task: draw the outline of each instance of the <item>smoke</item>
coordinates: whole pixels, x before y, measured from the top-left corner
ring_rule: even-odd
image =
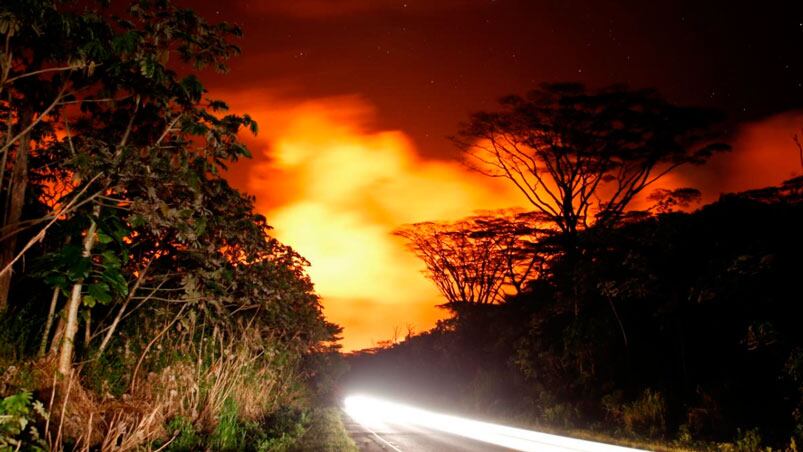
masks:
[[[250,144],[258,153],[247,172],[246,190],[256,196],[258,208],[274,227],[276,237],[293,247],[311,262],[309,273],[322,299],[327,319],[344,326],[344,349],[349,350],[372,346],[378,341],[390,339],[396,329],[406,331],[409,326],[419,331],[431,328],[444,313],[435,306],[443,302],[433,285],[422,274],[423,266],[391,232],[403,224],[431,220],[456,220],[480,210],[512,207],[520,203],[520,196],[504,183],[472,172],[455,162],[425,160],[418,154],[411,141],[400,131],[372,131],[370,124],[375,112],[363,101],[353,96],[322,99],[291,106],[275,106],[266,110],[271,101],[257,102],[247,96],[234,96],[237,110],[250,111],[269,134]]]
[[[423,159],[407,136],[399,131],[377,130],[372,124],[377,113],[359,96],[344,96],[284,104],[265,92],[238,92],[221,96],[232,101],[235,111],[247,111],[258,120],[264,133],[249,143],[255,157],[230,173],[233,183],[256,196],[258,209],[275,228],[275,236],[296,249],[311,262],[310,275],[322,300],[326,317],[344,327],[344,350],[352,350],[372,346],[410,328],[423,332],[446,314],[435,306],[444,300],[423,274],[423,265],[392,232],[403,224],[432,220],[453,221],[483,210],[526,206],[523,197],[507,181],[485,177],[455,162]],[[703,202],[715,201],[720,194],[777,184],[802,172],[792,137],[803,125],[803,113],[787,113],[743,126],[732,140],[733,151],[716,157],[701,167],[685,166],[647,189],[633,207],[646,208],[645,195],[657,188],[695,187],[703,191]]]
[[[798,152],[793,139],[795,134],[803,134],[803,112],[791,111],[741,125],[730,141],[733,150],[715,156],[703,166],[684,166],[658,183],[655,188],[695,187],[701,191],[703,204],[716,201],[722,194],[731,193],[777,185],[788,179],[803,173]]]

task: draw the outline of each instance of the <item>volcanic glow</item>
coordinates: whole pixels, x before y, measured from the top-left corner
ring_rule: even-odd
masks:
[[[395,330],[405,331],[412,326],[417,332],[430,328],[444,313],[434,306],[443,302],[435,288],[422,274],[423,266],[391,232],[403,224],[428,220],[457,220],[478,210],[510,207],[520,203],[519,196],[505,184],[470,171],[456,162],[422,160],[405,134],[395,131],[371,131],[368,125],[374,112],[355,96],[307,102],[283,109],[267,110],[256,105],[246,105],[244,110],[252,113],[268,133],[251,146],[255,151],[264,150],[249,169],[247,190],[256,196],[259,208],[274,227],[277,238],[292,246],[311,262],[309,272],[323,301],[326,318],[345,327],[343,344],[345,351],[373,346],[379,341],[391,339]]]
[[[525,206],[523,197],[508,183],[472,172],[457,162],[423,159],[404,132],[378,130],[372,125],[377,113],[359,96],[347,96],[283,103],[262,92],[229,92],[216,95],[229,100],[236,111],[249,112],[261,125],[261,134],[248,143],[255,157],[232,171],[232,182],[256,196],[258,210],[267,216],[277,238],[295,248],[312,263],[308,271],[322,299],[327,319],[344,327],[343,347],[345,351],[374,346],[379,342],[404,335],[409,327],[423,332],[446,314],[435,306],[444,302],[432,284],[422,275],[423,266],[391,232],[403,224],[433,220],[453,221],[482,210]],[[797,156],[790,137],[801,116],[785,115],[746,127],[735,137],[733,153],[717,157],[708,167],[687,167],[648,189],[642,198],[652,189],[691,186],[702,189],[705,203],[715,200],[720,192],[740,190],[777,183],[795,173]],[[776,138],[772,152],[757,144],[767,143],[766,134]],[[773,175],[760,171],[761,163],[773,163]],[[754,173],[733,183],[734,173],[745,174],[752,168]],[[641,198],[633,206],[647,207]],[[774,165],[781,159],[787,164]]]

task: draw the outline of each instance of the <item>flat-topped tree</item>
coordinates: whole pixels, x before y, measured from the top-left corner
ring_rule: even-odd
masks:
[[[525,96],[509,96],[502,99],[500,111],[475,113],[461,128],[454,140],[464,152],[468,163],[482,174],[508,179],[522,192],[530,204],[556,224],[566,240],[566,246],[574,248],[577,233],[591,225],[608,226],[616,223],[637,195],[657,180],[682,164],[703,164],[713,153],[729,149],[726,145],[714,142],[711,128],[721,117],[710,110],[672,105],[652,90],[632,90],[619,85],[592,91],[579,84],[545,84]]]

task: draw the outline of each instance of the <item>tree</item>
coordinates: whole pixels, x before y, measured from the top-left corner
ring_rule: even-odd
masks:
[[[52,1],[34,1],[30,2],[5,2],[0,8],[0,36],[4,44],[0,50],[0,123],[3,130],[3,138],[0,143],[0,189],[3,201],[3,213],[0,244],[0,264],[4,268],[0,275],[0,311],[5,310],[12,276],[9,265],[16,256],[18,234],[28,226],[22,219],[30,176],[29,161],[32,154],[41,150],[45,143],[54,139],[54,124],[60,112],[84,85],[83,81],[90,78],[95,66],[86,53],[87,47],[75,41],[92,35],[97,24],[89,18],[61,12]]]
[[[473,236],[483,236],[494,237],[496,241],[496,251],[504,264],[504,291],[517,295],[522,293],[530,281],[543,276],[548,269],[548,264],[555,252],[553,239],[555,234],[554,229],[546,216],[539,212],[525,212],[517,210],[502,210],[470,218],[476,224]]]
[[[712,142],[710,128],[720,117],[714,112],[695,108],[675,106],[662,99],[653,90],[631,90],[620,85],[592,91],[579,84],[545,84],[525,97],[509,96],[501,99],[501,111],[476,113],[461,127],[455,142],[465,153],[467,162],[478,171],[489,176],[506,178],[518,188],[534,208],[552,220],[561,232],[569,248],[574,248],[578,231],[591,225],[610,226],[618,221],[636,195],[663,176],[683,164],[702,164],[715,152],[726,150],[726,145]]]
[[[445,222],[427,222],[408,225],[396,231],[395,235],[406,239],[409,247],[425,264],[427,277],[432,280],[449,303],[489,304],[501,301],[509,288],[517,293],[521,292],[525,284],[543,269],[547,258],[543,250],[538,248],[541,240],[550,235],[552,231],[544,227],[543,215],[526,212],[501,211],[467,218],[453,223]]]
[[[477,235],[475,229],[476,224],[470,220],[464,220],[452,224],[429,222],[414,224],[397,230],[395,234],[406,239],[410,248],[424,263],[427,269],[426,273],[449,303],[489,304],[497,302],[501,299],[505,268],[505,262],[497,251],[498,239],[492,235]]]

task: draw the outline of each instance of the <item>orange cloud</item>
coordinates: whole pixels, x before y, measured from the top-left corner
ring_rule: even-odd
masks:
[[[233,182],[256,196],[258,209],[265,214],[279,239],[295,248],[312,263],[308,271],[322,299],[327,319],[344,326],[344,350],[369,347],[411,327],[420,332],[433,326],[444,313],[436,307],[443,299],[422,273],[423,266],[391,232],[401,225],[425,220],[456,220],[480,211],[526,205],[520,193],[504,180],[485,177],[455,162],[423,159],[403,132],[376,130],[371,126],[375,113],[368,103],[356,96],[335,97],[290,104],[278,103],[276,97],[264,91],[223,93],[237,111],[249,111],[262,126],[263,134],[249,144],[256,157],[233,171]],[[703,191],[705,203],[716,199],[721,192],[736,191],[776,184],[802,171],[791,137],[803,124],[802,113],[790,113],[747,125],[735,136],[732,153],[717,156],[704,167],[683,167],[646,191],[642,198],[655,188],[697,187]],[[646,207],[645,199],[638,199],[633,207]]]
[[[721,194],[739,192],[746,190],[778,185],[785,180],[803,174],[798,151],[793,140],[793,135],[803,133],[803,111],[791,111],[742,125],[730,141],[733,151],[717,155],[704,166],[684,166],[661,183],[661,187],[678,187],[687,186],[701,189],[703,196],[703,203],[709,203],[717,200]]]
[[[478,210],[510,207],[520,203],[519,195],[506,184],[472,172],[455,162],[424,160],[416,151],[408,138],[399,131],[372,131],[369,126],[374,111],[357,97],[341,97],[311,101],[292,106],[268,108],[248,96],[235,96],[237,109],[251,112],[262,125],[269,124],[269,133],[257,143],[265,150],[249,168],[247,190],[256,196],[259,208],[274,227],[277,238],[292,246],[311,262],[309,273],[322,297],[327,318],[344,327],[344,349],[349,350],[372,346],[377,342],[391,337],[396,327],[405,330],[409,325],[420,331],[432,327],[444,313],[434,306],[443,302],[434,287],[422,274],[423,266],[391,232],[403,224],[428,220],[457,220]]]

